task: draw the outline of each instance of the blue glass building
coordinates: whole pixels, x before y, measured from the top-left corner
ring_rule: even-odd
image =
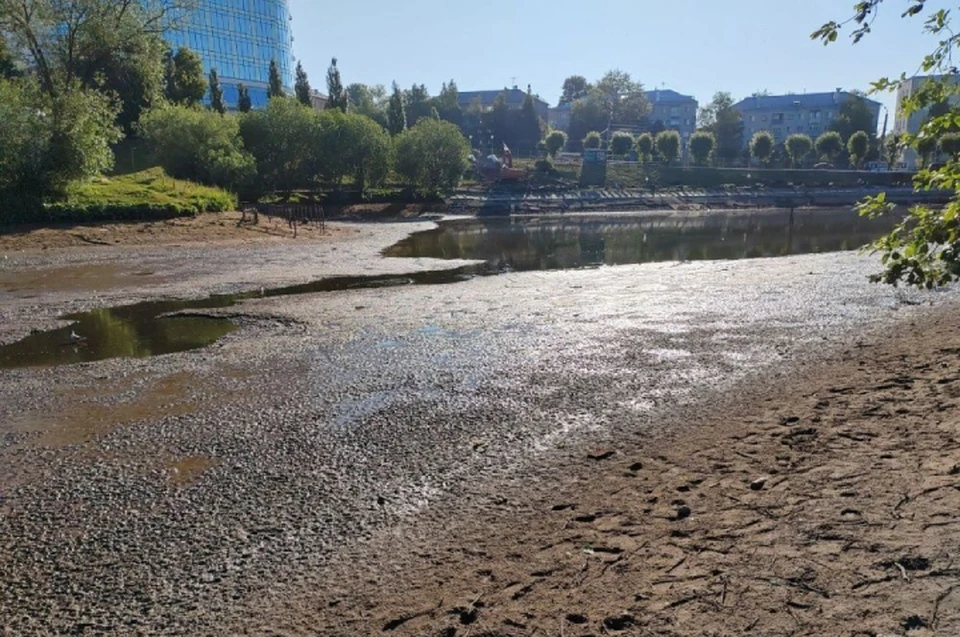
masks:
[[[178,29],[169,31],[165,36],[173,50],[185,45],[202,57],[205,73],[216,68],[224,93],[224,100],[229,108],[237,108],[239,83],[247,87],[254,107],[266,105],[270,61],[275,60],[279,66],[285,87],[292,93],[295,63],[292,47],[291,17],[287,0],[200,0],[198,8],[192,11],[183,19]]]

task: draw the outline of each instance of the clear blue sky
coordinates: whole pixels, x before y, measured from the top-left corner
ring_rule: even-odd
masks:
[[[853,0],[554,0],[542,3],[531,0],[388,0],[347,1],[291,0],[296,51],[316,88],[325,90],[325,72],[331,57],[337,56],[344,83],[390,84],[394,79],[403,87],[423,82],[434,95],[444,80],[455,79],[460,90],[495,89],[514,83],[522,87],[531,84],[535,93],[555,105],[565,76],[580,74],[593,81],[610,68],[622,68],[650,89],[662,86],[696,97],[703,106],[718,90],[730,91],[736,99],[764,89],[772,93],[829,91],[837,88],[866,90],[874,78],[914,72],[933,41],[921,32],[920,20],[899,18],[909,0],[886,0],[874,27],[874,33],[854,47],[845,36],[827,48],[807,36],[827,20],[845,18],[852,13]],[[893,96],[876,98],[890,106],[892,123]],[[928,1],[934,9],[954,3]]]

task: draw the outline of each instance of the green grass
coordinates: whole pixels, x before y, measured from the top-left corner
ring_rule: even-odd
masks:
[[[6,198],[6,209],[0,217],[0,224],[37,223],[82,223],[112,221],[154,220],[194,216],[201,213],[234,210],[238,207],[236,197],[224,190],[170,177],[159,167],[130,174],[100,177],[92,181],[72,185],[62,200],[41,204],[28,198],[22,201]]]
[[[99,178],[91,182],[75,185],[68,192],[65,205],[88,207],[104,206],[119,207],[153,206],[175,208],[183,214],[191,215],[203,212],[214,212],[235,209],[237,204],[234,196],[224,190],[170,177],[160,168],[151,168],[146,170],[125,175]]]

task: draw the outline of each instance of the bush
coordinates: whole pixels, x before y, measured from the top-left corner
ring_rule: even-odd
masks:
[[[843,150],[843,144],[842,139],[839,133],[835,131],[830,131],[822,134],[815,140],[815,147],[817,152],[820,157],[829,161],[835,161],[836,159]]]
[[[766,164],[773,153],[775,144],[775,140],[772,134],[767,131],[759,131],[754,134],[749,143],[750,155],[759,160],[762,164]]]
[[[239,133],[239,123],[236,117],[229,115],[225,116],[197,107],[170,105],[165,104],[148,111],[141,116],[139,126],[143,136],[155,150],[158,162],[170,175],[203,183],[234,189],[252,177],[257,172],[252,154],[245,151]]]
[[[804,159],[809,155],[813,148],[813,142],[811,138],[804,134],[792,134],[787,139],[785,143],[785,147],[794,167],[798,167],[802,164]]]
[[[859,167],[866,158],[870,147],[870,136],[864,131],[857,131],[851,135],[848,140],[847,147],[851,165]]]
[[[625,132],[615,132],[611,139],[611,152],[616,156],[623,156],[630,152],[634,145],[634,140],[633,136]]]
[[[702,166],[708,163],[715,147],[716,139],[713,133],[708,131],[698,131],[691,136],[689,144],[689,148],[695,164]]]
[[[666,130],[659,133],[656,137],[656,147],[662,157],[667,165],[673,162],[679,157],[680,147],[680,137],[678,132],[673,130]]]
[[[467,157],[470,152],[469,143],[455,124],[433,119],[423,119],[414,126],[398,136],[395,141],[397,172],[411,184],[426,193],[441,193],[450,191],[458,185],[467,167]]]
[[[602,138],[599,132],[592,131],[585,136],[583,140],[583,147],[586,149],[600,149],[602,142]]]
[[[565,132],[558,130],[552,130],[547,134],[545,141],[546,151],[551,157],[555,157],[560,150],[561,150],[566,146],[568,138]]]
[[[641,161],[649,161],[654,148],[654,139],[650,133],[643,133],[636,139],[636,150]]]

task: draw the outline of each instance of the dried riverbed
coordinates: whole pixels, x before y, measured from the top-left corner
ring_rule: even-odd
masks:
[[[955,304],[955,294],[907,295],[865,281],[876,264],[853,252],[756,260],[650,264],[569,271],[508,273],[445,285],[390,287],[257,299],[206,313],[230,316],[241,326],[209,348],[144,359],[123,358],[63,367],[0,371],[0,624],[12,634],[234,634],[263,616],[264,599],[291,599],[333,584],[324,579],[330,565],[345,558],[363,560],[365,541],[401,522],[449,514],[451,502],[529,480],[548,480],[556,457],[572,445],[594,445],[649,429],[705,391],[722,392],[855,341],[862,332],[909,320],[934,306]],[[110,249],[12,256],[3,262],[0,341],[9,342],[35,329],[55,325],[61,313],[161,297],[187,297],[309,282],[322,275],[403,273],[464,264],[430,259],[383,259],[378,252],[428,223],[349,226],[357,231],[338,242],[194,248]],[[82,283],[41,289],[18,281],[51,268]]]

